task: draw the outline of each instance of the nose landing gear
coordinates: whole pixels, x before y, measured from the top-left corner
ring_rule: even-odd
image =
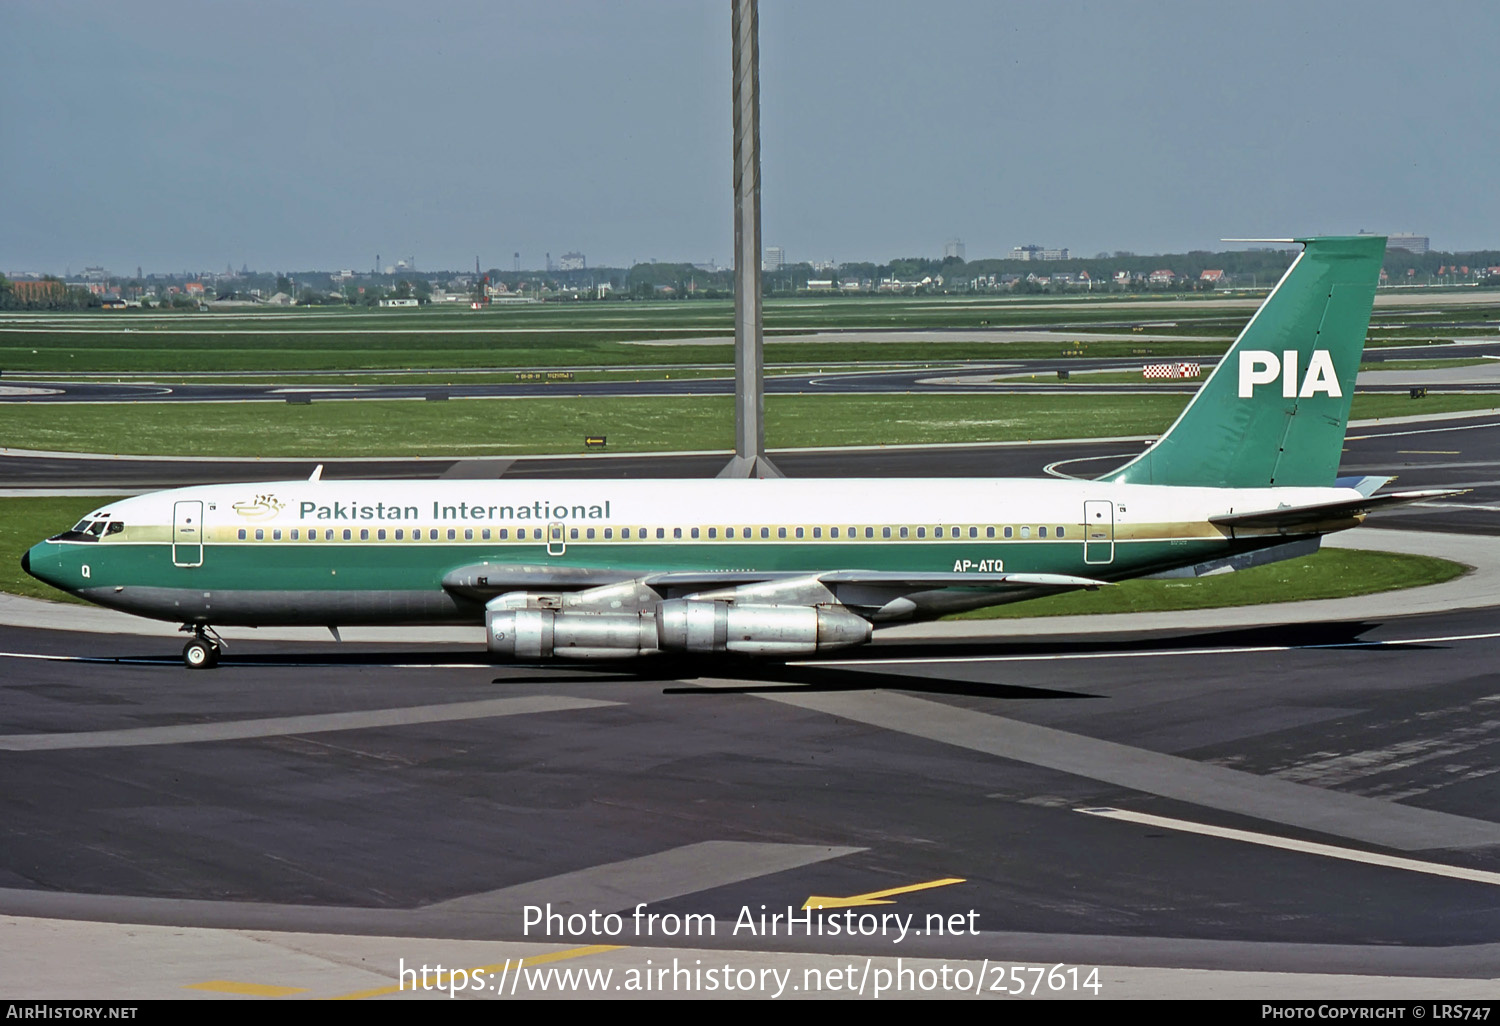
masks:
[[[209,669],[217,665],[221,651],[226,646],[221,637],[206,624],[185,624],[179,629],[183,632],[190,632],[195,636],[183,648],[183,664],[189,669]]]

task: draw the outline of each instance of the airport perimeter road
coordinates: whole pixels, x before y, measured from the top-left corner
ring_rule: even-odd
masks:
[[[450,398],[709,396],[734,394],[733,369],[725,367],[723,376],[634,381],[622,380],[551,382],[466,382],[464,371],[434,371],[427,375],[413,373],[398,384],[290,384],[256,382],[254,373],[226,383],[201,374],[203,380],[157,384],[133,375],[110,382],[105,374],[53,382],[44,375],[9,375],[0,384],[0,403],[293,402]],[[1098,371],[1139,374],[1142,363],[1192,361],[1210,370],[1217,356],[1055,357],[910,365],[868,369],[844,366],[827,369],[770,370],[765,379],[766,394],[972,394],[1050,392],[1194,392],[1202,381],[1090,383],[1088,374]],[[1500,358],[1490,365],[1448,369],[1367,371],[1360,374],[1360,389],[1369,392],[1401,392],[1415,384],[1450,392],[1490,391],[1500,385]],[[1500,357],[1500,340],[1465,340],[1455,344],[1388,348],[1368,353],[1367,358],[1381,360],[1422,357]],[[928,331],[916,337],[941,339],[949,333]],[[1060,383],[1058,371],[1080,376]],[[300,372],[286,372],[282,378],[301,378]],[[369,370],[370,377],[387,373]]]

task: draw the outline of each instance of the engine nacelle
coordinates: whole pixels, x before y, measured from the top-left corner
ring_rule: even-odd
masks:
[[[844,609],[808,606],[736,605],[718,601],[679,599],[662,602],[657,611],[659,643],[662,650],[697,652],[731,652],[753,655],[779,656],[811,653],[818,650],[859,645],[868,641],[873,631],[869,622]]]
[[[493,653],[521,659],[552,658],[595,659],[627,658],[655,653],[658,649],[656,622],[652,614],[599,614],[558,612],[548,609],[516,609],[512,610],[488,610],[485,616],[488,648]]]

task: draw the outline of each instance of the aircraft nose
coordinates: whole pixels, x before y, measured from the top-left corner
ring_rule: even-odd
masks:
[[[49,576],[48,570],[60,570],[60,562],[56,553],[44,542],[33,547],[23,554],[20,563],[23,570],[31,576],[46,583],[57,586],[57,582],[51,579],[55,574]]]

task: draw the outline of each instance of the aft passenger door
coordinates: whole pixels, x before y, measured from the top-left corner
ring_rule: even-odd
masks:
[[[1114,542],[1114,504],[1109,500],[1085,500],[1084,505],[1084,563],[1089,564],[1107,564],[1112,562]]]
[[[203,502],[198,500],[175,501],[173,516],[172,551],[174,565],[181,567],[197,567],[203,564]]]

